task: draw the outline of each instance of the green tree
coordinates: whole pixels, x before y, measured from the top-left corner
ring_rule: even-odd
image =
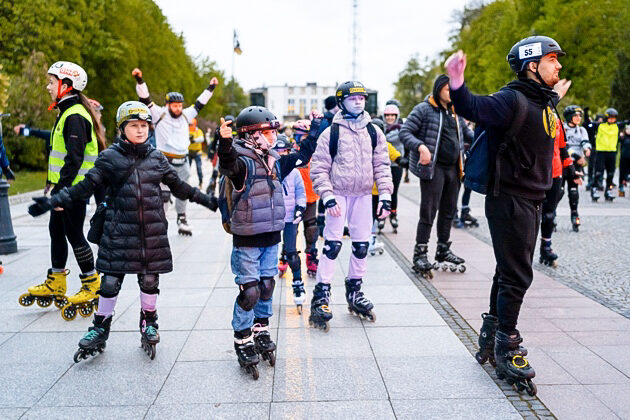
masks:
[[[428,95],[432,92],[433,82],[441,70],[437,60],[430,60],[426,56],[421,64],[416,54],[409,59],[404,70],[400,72],[398,80],[394,82],[395,90],[394,96],[401,102],[401,115],[405,116],[409,114],[415,105],[419,103]]]

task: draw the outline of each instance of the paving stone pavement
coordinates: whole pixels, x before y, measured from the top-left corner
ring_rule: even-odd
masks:
[[[150,361],[139,346],[138,320],[139,308],[138,289],[135,278],[128,277],[122,288],[106,352],[76,365],[71,359],[79,340],[92,319],[62,320],[57,309],[19,306],[16,299],[28,286],[42,281],[49,262],[48,216],[33,219],[25,214],[27,203],[12,205],[14,227],[18,237],[19,253],[3,257],[6,272],[0,278],[0,418],[274,418],[485,418],[508,419],[521,417],[537,400],[522,407],[508,397],[476,362],[458,336],[389,253],[371,258],[363,289],[376,306],[377,323],[364,322],[346,312],[343,281],[350,253],[350,241],[345,239],[332,288],[332,308],[334,315],[329,334],[308,327],[308,307],[300,316],[292,302],[291,277],[279,280],[274,295],[273,336],[279,347],[275,369],[261,362],[258,382],[240,370],[233,349],[230,321],[236,290],[229,264],[231,239],[221,228],[219,216],[193,204],[189,206],[189,218],[194,230],[193,237],[177,237],[173,211],[169,211],[169,237],[173,253],[175,272],[162,276],[158,304],[161,339],[155,360]],[[70,257],[69,294],[79,288],[78,267]],[[307,282],[307,299],[311,295],[313,280]],[[548,413],[542,403],[534,407]]]
[[[534,381],[538,386],[540,400],[557,418],[629,418],[630,406],[627,398],[618,398],[630,391],[630,372],[626,358],[629,347],[630,320],[619,314],[618,306],[607,307],[590,288],[577,288],[574,281],[594,274],[587,263],[579,278],[569,282],[557,271],[535,263],[534,281],[525,298],[518,326],[525,340],[524,345],[529,351],[529,358],[537,373]],[[417,277],[415,282],[439,313],[449,319],[448,323],[472,354],[476,349],[477,332],[481,324],[480,313],[488,311],[488,297],[495,266],[492,250],[484,234],[486,220],[480,218],[481,228],[474,230],[452,229],[453,252],[466,259],[467,273],[438,272],[430,282]],[[619,225],[628,221],[628,202],[616,201],[612,204],[585,204],[581,214],[589,219],[589,226],[579,233],[565,232],[569,238],[582,237],[583,233],[598,231],[603,242],[610,237],[618,250],[612,251],[597,243],[597,235],[591,235],[585,243],[593,252],[590,259],[597,267],[628,265],[622,251],[627,249],[627,231],[600,222],[601,217],[615,218]],[[394,256],[403,259],[403,267],[410,264],[415,238],[415,226],[417,222],[419,188],[416,178],[411,184],[402,184],[399,205],[399,220],[402,227],[395,236],[387,227],[384,235]],[[618,279],[619,294],[628,295],[626,268],[625,273],[617,271],[607,274]],[[473,216],[478,217],[483,214],[483,197],[473,195]],[[563,218],[568,219],[568,204],[563,204],[559,211],[559,233],[562,233]],[[528,401],[513,401],[513,395],[505,393],[517,408],[522,404],[535,405]],[[436,238],[434,232],[430,245],[430,259],[434,256]],[[558,248],[563,242],[555,240],[553,248]],[[597,283],[584,283],[593,288]],[[488,373],[494,378],[494,373],[488,368]],[[562,250],[557,249],[564,261]]]

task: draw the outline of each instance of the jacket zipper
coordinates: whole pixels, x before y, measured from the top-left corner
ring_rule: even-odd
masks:
[[[142,271],[144,272],[146,269],[146,246],[145,239],[143,206],[143,196],[139,173],[137,166],[135,170],[136,175],[137,193],[137,197],[138,201],[140,229],[141,245],[141,257],[143,266]]]
[[[436,164],[440,141],[442,128],[443,124],[443,115],[441,111],[440,112],[440,119],[439,123],[438,134],[433,159],[431,163],[431,172],[433,172]]]

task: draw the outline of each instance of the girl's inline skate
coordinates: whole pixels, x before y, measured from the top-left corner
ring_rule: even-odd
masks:
[[[365,319],[375,323],[376,317],[372,310],[374,306],[371,301],[366,298],[361,290],[362,279],[345,279],[346,298],[348,305],[348,309],[350,313],[364,319]]]
[[[239,365],[249,374],[251,374],[254,380],[258,380],[259,376],[259,372],[257,366],[259,362],[259,357],[254,342],[254,335],[250,332],[249,336],[242,338],[234,337],[234,346],[238,359]]]
[[[106,342],[108,338],[112,319],[112,317],[107,317],[100,315],[95,315],[93,323],[93,326],[89,327],[88,331],[78,343],[79,348],[74,355],[74,362],[78,363],[82,360],[92,357],[103,352],[106,346]]]
[[[157,323],[158,316],[156,311],[147,311],[141,310],[140,318],[141,346],[150,359],[154,360],[156,353],[156,346],[160,341],[160,336],[158,332],[159,327]]]
[[[313,296],[311,302],[311,313],[309,317],[309,323],[311,327],[318,328],[328,332],[330,327],[329,322],[333,317],[332,311],[329,307],[330,295],[330,284],[321,283],[317,283],[313,291]]]
[[[271,338],[269,330],[269,323],[268,319],[255,319],[253,329],[253,333],[256,352],[259,354],[263,361],[268,361],[271,366],[275,366],[276,356],[275,357],[276,345]]]
[[[68,300],[65,295],[66,291],[66,279],[70,271],[67,269],[61,272],[55,272],[50,268],[47,273],[47,277],[44,283],[27,288],[27,293],[21,295],[18,300],[20,305],[27,307],[36,302],[38,306],[45,308],[49,306],[53,303],[59,310],[68,304]]]

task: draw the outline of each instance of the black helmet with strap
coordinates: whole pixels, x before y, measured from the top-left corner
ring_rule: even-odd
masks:
[[[530,36],[519,41],[512,47],[507,56],[507,60],[512,70],[517,74],[522,72],[526,67],[527,63],[532,62],[539,62],[541,58],[551,53],[555,53],[559,56],[567,55],[555,40],[546,36]]]

